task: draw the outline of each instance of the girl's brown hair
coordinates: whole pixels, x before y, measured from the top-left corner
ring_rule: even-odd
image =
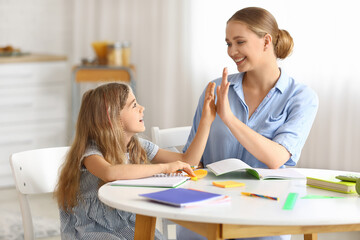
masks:
[[[126,163],[126,158],[125,153],[129,151],[129,162],[135,164],[147,163],[147,156],[136,136],[133,136],[126,147],[123,141],[124,134],[120,118],[120,112],[125,106],[130,90],[129,85],[118,83],[109,83],[87,91],[83,96],[76,127],[76,131],[73,143],[61,169],[60,175],[55,194],[59,206],[66,211],[71,212],[73,207],[77,205],[77,201],[80,196],[79,193],[82,157],[85,152],[86,148],[91,141],[94,141],[103,155],[106,161],[113,165]]]
[[[261,8],[255,7],[250,7],[239,10],[226,22],[235,21],[239,21],[245,23],[251,31],[252,31],[260,37],[262,37],[269,33],[272,37],[273,41],[272,41],[274,49],[275,56],[280,59],[284,59],[289,56],[292,51],[294,44],[293,40],[290,34],[285,30],[279,29],[276,20],[272,14],[266,10]]]

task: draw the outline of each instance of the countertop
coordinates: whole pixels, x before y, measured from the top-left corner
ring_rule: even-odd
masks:
[[[12,56],[0,57],[0,64],[15,63],[34,62],[42,62],[59,61],[63,61],[67,60],[67,57],[65,56],[59,55],[39,54],[26,54],[28,55],[16,56]]]

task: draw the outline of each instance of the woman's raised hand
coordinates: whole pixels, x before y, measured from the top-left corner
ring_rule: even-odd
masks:
[[[225,124],[226,122],[226,121],[232,113],[229,102],[228,97],[228,93],[230,82],[228,82],[228,71],[226,67],[225,67],[223,71],[222,80],[221,85],[217,87],[216,92],[217,90],[217,96],[216,111],[220,118],[222,119]]]
[[[216,84],[212,82],[210,82],[207,87],[206,90],[205,95],[204,104],[202,112],[202,117],[211,121],[210,122],[211,124],[214,120],[216,116],[215,96],[214,92],[215,90],[215,86]]]

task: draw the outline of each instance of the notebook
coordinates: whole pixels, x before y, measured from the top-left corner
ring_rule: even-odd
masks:
[[[229,197],[225,196],[225,195],[207,192],[191,189],[177,188],[170,189],[151,193],[143,194],[138,195],[153,201],[173,206],[178,207],[186,207],[197,206],[201,205],[202,206],[206,203],[212,203],[223,202],[223,200],[229,200]]]
[[[117,180],[109,183],[110,185],[115,186],[122,186],[143,187],[151,187],[170,188],[175,188],[181,185],[190,179],[190,177],[184,176],[180,174],[173,175],[163,174],[158,174],[151,177],[137,179],[125,180]]]
[[[323,179],[317,178],[307,177],[307,185],[313,187],[331,191],[339,192],[344,193],[356,193],[355,187],[356,183],[354,182],[341,181],[341,180],[334,178]]]
[[[254,168],[250,166],[241,160],[234,158],[229,158],[206,165],[206,167],[212,171],[216,176],[239,170],[244,170],[253,176],[258,179],[288,179],[305,178],[305,176],[298,172],[294,169],[288,168],[274,169],[270,169]]]

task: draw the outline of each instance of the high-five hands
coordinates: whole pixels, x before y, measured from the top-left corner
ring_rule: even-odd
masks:
[[[216,92],[217,90],[217,96],[216,111],[219,116],[223,121],[225,123],[227,119],[231,116],[232,112],[230,108],[230,106],[228,98],[228,93],[230,82],[228,82],[228,71],[226,67],[225,67],[223,71],[222,80],[221,85],[217,87]]]
[[[215,90],[215,86],[216,84],[212,82],[210,82],[207,87],[206,90],[205,95],[204,104],[202,112],[202,115],[212,123],[214,120],[216,116],[215,96],[214,92]]]

